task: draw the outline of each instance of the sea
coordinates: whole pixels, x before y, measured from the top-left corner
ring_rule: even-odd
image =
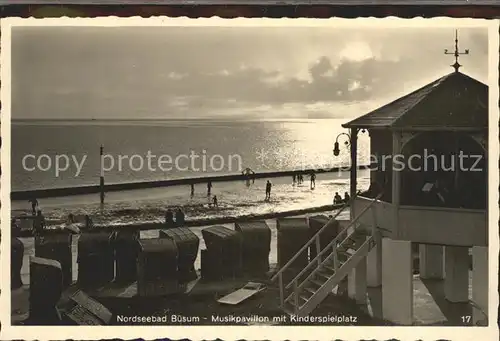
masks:
[[[257,172],[348,167],[350,162],[349,139],[341,125],[350,119],[299,119],[237,120],[222,119],[150,120],[14,120],[11,129],[11,191],[91,185],[97,185],[102,171],[106,183],[117,183],[186,178],[240,173],[247,168]],[[190,186],[174,186],[106,193],[105,205],[101,207],[98,194],[72,196],[55,198],[38,198],[40,207],[48,221],[64,221],[70,212],[79,217],[89,213],[97,223],[122,224],[161,221],[167,208],[182,208],[188,219],[270,213],[309,208],[331,204],[336,191],[341,195],[349,190],[349,173],[347,169],[341,172],[318,174],[315,188],[311,189],[308,176],[301,185],[294,184],[291,177],[273,178],[271,200],[265,201],[265,178],[253,181],[214,182],[211,195],[217,195],[219,205],[217,209],[210,205],[212,197],[207,196],[206,184],[198,184],[192,197]],[[358,143],[358,165],[369,164],[369,134],[360,133]],[[11,208],[14,216],[28,214],[31,208],[27,201],[13,201]],[[358,188],[362,190],[368,188],[370,171],[363,170],[358,172]],[[336,141],[340,143],[340,154],[334,157],[333,148]],[[105,157],[100,157],[100,146]]]

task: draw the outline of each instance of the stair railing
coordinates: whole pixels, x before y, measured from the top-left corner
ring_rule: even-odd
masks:
[[[303,252],[308,250],[309,246],[315,242],[319,252],[319,245],[320,240],[319,237],[321,235],[328,225],[334,223],[336,219],[345,209],[351,205],[355,198],[357,198],[360,193],[356,193],[356,194],[350,201],[346,202],[326,224],[306,243],[303,246],[286,264],[278,270],[278,271],[270,280],[274,282],[278,277],[279,281],[280,293],[280,298],[281,304],[283,307],[284,301],[283,273]]]
[[[335,257],[337,254],[337,244],[339,240],[341,245],[350,235],[348,233],[348,229],[355,225],[360,218],[379,200],[382,194],[380,194],[370,202],[370,204],[365,207],[343,230],[322,250],[318,253],[314,259],[310,261],[306,267],[293,279],[291,281],[284,289],[289,289],[305,273],[306,273],[313,263],[318,262],[318,267],[324,264],[328,258],[322,261],[321,256],[331,250],[330,256],[332,252]],[[313,274],[311,273],[306,279],[299,284],[296,284],[297,288],[301,289],[304,282],[306,282]],[[347,238],[341,239],[343,235],[346,235]]]
[[[337,247],[342,245],[349,237],[351,235],[347,235],[345,239],[343,239],[340,243],[332,245],[332,252],[322,261],[321,266],[322,266],[328,262],[333,257],[334,262],[335,272],[339,270],[341,266],[339,264],[338,256],[337,251]],[[298,292],[299,292],[303,289],[307,282],[314,274],[314,272],[312,272],[299,284],[297,284]],[[298,283],[298,278],[297,281]]]

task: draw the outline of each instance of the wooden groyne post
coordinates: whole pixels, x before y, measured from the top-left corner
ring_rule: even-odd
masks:
[[[103,154],[103,145],[101,145],[100,148],[100,201],[101,205],[104,204],[104,200],[105,194],[104,189],[105,191],[104,181]]]

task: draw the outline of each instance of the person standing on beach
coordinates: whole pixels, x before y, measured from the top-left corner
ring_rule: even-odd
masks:
[[[345,192],[344,197],[344,201],[345,203],[349,203],[350,199],[350,196],[348,192]]]
[[[271,191],[272,187],[272,183],[268,180],[267,179],[266,188],[266,196],[265,200],[270,200]]]
[[[315,187],[315,183],[316,175],[313,171],[310,176],[310,183],[311,189],[314,189]]]
[[[247,167],[246,169],[242,171],[242,175],[247,176],[249,178],[253,176],[254,174],[255,176],[255,172],[251,169]]]
[[[194,196],[194,192],[195,190],[193,182],[191,185],[191,194],[190,194],[192,198]]]
[[[213,204],[214,208],[218,208],[218,200],[216,195],[214,195],[213,198]]]
[[[19,225],[17,223],[15,218],[12,218],[11,221],[11,236],[14,237],[18,237],[20,234],[20,230],[21,232]]]
[[[33,198],[27,201],[31,203],[32,210],[32,214],[35,215],[36,215],[37,212],[36,209],[37,208],[39,204],[37,199],[35,198]]]
[[[86,230],[90,230],[94,229],[94,225],[92,220],[89,215],[85,215],[85,226]]]
[[[177,227],[183,227],[185,223],[185,217],[184,212],[180,209],[182,208],[178,208],[175,215],[175,222]]]
[[[79,228],[76,225],[76,221],[74,216],[71,212],[68,216],[68,218],[64,227],[64,228],[74,234],[78,234],[81,232]]]
[[[174,221],[174,215],[171,209],[168,209],[166,213],[165,214],[165,222],[167,229],[169,228],[173,228],[175,224]]]
[[[342,203],[342,197],[337,193],[339,192],[335,192],[334,201],[334,205],[337,205]]]
[[[207,196],[210,196],[211,195],[212,183],[211,181],[208,181],[207,186]]]
[[[296,182],[296,176],[297,175],[293,174],[292,179],[293,184],[297,183]]]
[[[67,220],[67,224],[72,224],[76,223],[76,221],[74,215],[71,213],[69,213]]]
[[[35,237],[41,237],[43,234],[45,228],[46,222],[41,210],[37,210],[35,218],[33,222],[33,233]]]

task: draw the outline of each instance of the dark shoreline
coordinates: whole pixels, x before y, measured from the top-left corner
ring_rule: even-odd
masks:
[[[104,192],[112,192],[128,190],[143,189],[159,187],[164,187],[205,183],[209,181],[214,182],[242,181],[256,179],[282,177],[291,176],[299,174],[307,174],[313,172],[317,174],[332,173],[342,171],[349,171],[349,167],[334,167],[326,169],[310,169],[256,173],[252,175],[233,174],[216,176],[187,178],[163,180],[132,182],[109,184],[104,184]],[[11,191],[11,200],[28,200],[32,198],[44,198],[90,194],[100,193],[101,188],[100,185],[85,185],[87,186],[53,188],[15,191]],[[358,170],[369,169],[369,166],[358,166]]]
[[[210,225],[228,224],[237,222],[246,221],[279,218],[293,216],[297,216],[311,213],[330,212],[343,207],[343,203],[339,205],[327,205],[303,209],[280,212],[274,212],[255,215],[256,214],[251,214],[239,216],[231,216],[211,218],[185,220],[184,227],[196,227]],[[150,222],[148,223],[136,223],[120,225],[100,225],[96,224],[93,231],[98,232],[108,230],[126,229],[129,230],[141,230],[139,231],[166,229],[164,222]],[[44,233],[51,234],[62,233],[64,230],[60,228],[48,228]],[[19,237],[32,237],[32,230],[24,230],[20,232]],[[27,217],[23,219],[31,219]]]

